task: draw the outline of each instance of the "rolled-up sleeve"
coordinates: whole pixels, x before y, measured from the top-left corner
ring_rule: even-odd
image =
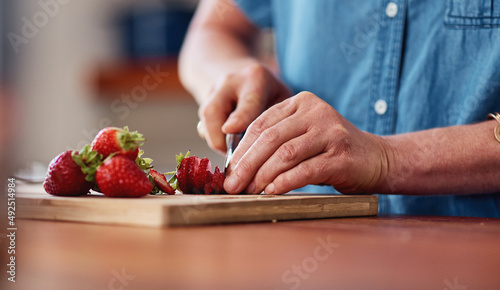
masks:
[[[270,28],[273,26],[271,5],[272,6],[271,0],[234,0],[240,8],[247,16],[250,20],[258,26],[262,28]]]

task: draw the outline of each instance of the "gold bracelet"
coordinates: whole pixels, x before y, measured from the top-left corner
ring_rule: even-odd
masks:
[[[494,129],[494,135],[497,141],[500,142],[500,113],[497,113],[493,114],[491,113],[487,116],[494,118],[498,123]]]

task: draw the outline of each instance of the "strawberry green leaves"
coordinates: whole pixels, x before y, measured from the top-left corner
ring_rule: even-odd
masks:
[[[74,162],[81,167],[81,171],[85,174],[85,180],[92,183],[95,179],[95,174],[98,168],[103,162],[103,156],[96,151],[91,149],[91,145],[86,145],[79,151],[73,150],[71,156]]]
[[[149,158],[142,158],[142,156],[144,153],[144,151],[139,149],[138,156],[135,160],[136,164],[143,170],[145,170],[149,169],[153,167],[152,165],[153,159]]]
[[[141,133],[137,132],[139,131],[130,132],[128,126],[126,126],[122,129],[116,128],[117,132],[116,134],[119,141],[120,147],[127,151],[133,151],[143,145],[146,140]]]

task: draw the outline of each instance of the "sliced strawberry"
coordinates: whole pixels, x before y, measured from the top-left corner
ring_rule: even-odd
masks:
[[[196,185],[196,176],[198,172],[201,160],[198,156],[192,156],[187,158],[188,165],[187,180],[187,191],[191,193],[197,194],[201,194],[202,192],[197,190]]]
[[[193,170],[195,170],[194,179],[194,186],[195,192],[200,194],[204,193],[204,189],[205,185],[211,181],[211,164],[208,158],[204,158],[202,159],[201,159],[198,167]]]
[[[145,140],[141,134],[136,131],[132,132],[129,131],[128,127],[124,127],[123,129],[114,127],[106,127],[99,132],[94,139],[91,145],[93,150],[95,150],[102,154],[104,158],[107,158],[110,154],[115,153],[123,155],[130,159],[135,161],[138,156],[139,148]]]
[[[223,190],[224,175],[217,166],[215,169],[215,173],[211,174],[211,164],[208,158],[201,159],[196,156],[192,156],[188,157],[180,158],[180,163],[177,170],[176,175],[178,187],[184,194],[216,194],[225,193],[224,188]]]
[[[217,183],[212,183],[214,189],[217,194],[224,193],[225,193],[223,186],[225,180],[225,176],[224,175],[220,170],[218,166],[216,166],[214,172],[214,176],[218,177],[217,178]]]
[[[146,174],[139,167],[135,162],[122,155],[116,155],[104,162],[97,170],[95,177],[99,188],[102,193],[109,197],[140,197],[148,194],[153,190],[153,185],[149,180]]]
[[[155,169],[151,168],[149,172],[149,173],[153,178],[156,185],[160,190],[170,195],[174,195],[175,194],[175,190],[174,189],[167,180],[164,174],[158,173]]]
[[[205,184],[204,190],[205,194],[210,195],[208,194],[213,194],[214,192],[213,188],[211,183],[206,183],[208,184]]]
[[[184,193],[188,192],[187,180],[188,176],[188,172],[189,164],[193,161],[189,161],[192,160],[188,158],[184,158],[180,163],[176,173],[177,182],[178,186],[178,189]]]

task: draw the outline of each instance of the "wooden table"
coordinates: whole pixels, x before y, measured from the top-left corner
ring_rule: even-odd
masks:
[[[500,219],[436,217],[365,217],[299,221],[165,228],[161,229],[47,221],[17,220],[17,283],[7,283],[8,289],[262,289],[500,289]]]

